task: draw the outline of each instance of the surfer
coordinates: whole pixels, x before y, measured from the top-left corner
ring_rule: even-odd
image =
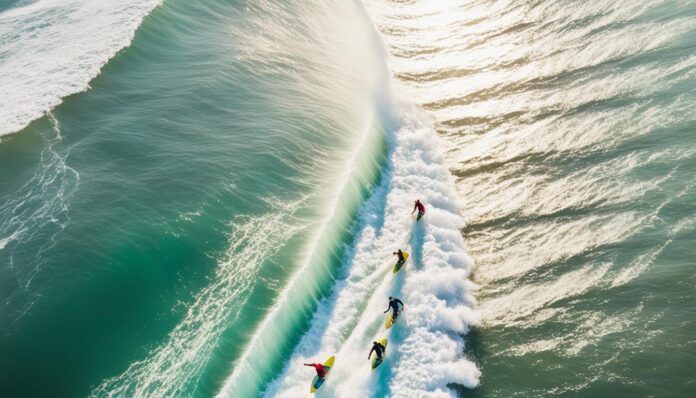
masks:
[[[374,340],[372,348],[369,354],[368,355],[368,361],[373,353],[371,352],[375,352],[377,356],[378,360],[382,361],[385,348],[385,346]]]
[[[403,265],[406,260],[406,259],[402,251],[402,250],[399,249],[397,252],[393,252],[393,255],[397,255],[398,257],[397,267]]]
[[[425,206],[421,203],[419,199],[416,199],[414,206],[414,208],[411,214],[412,214],[417,210],[418,210],[417,221],[421,219],[425,212]]]
[[[397,318],[399,311],[399,305],[404,306],[403,302],[397,298],[389,296],[389,302],[387,310],[383,312],[386,313],[391,309],[393,310],[392,318],[393,322],[395,322]]]
[[[323,364],[319,363],[305,363],[304,366],[314,367],[317,373],[317,377],[320,379],[324,379],[326,376],[326,370]]]

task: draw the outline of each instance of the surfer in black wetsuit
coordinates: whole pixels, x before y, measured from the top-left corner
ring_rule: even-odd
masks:
[[[392,322],[395,322],[397,318],[399,311],[400,310],[399,305],[404,306],[403,302],[397,298],[389,296],[389,302],[387,310],[383,312],[386,313],[391,309],[393,310],[392,318]]]
[[[397,265],[399,266],[403,265],[406,260],[402,251],[402,250],[399,249],[397,252],[393,252],[393,255],[397,255],[398,257],[398,261]]]
[[[372,348],[368,356],[368,361],[373,353],[371,352],[375,352],[379,360],[382,360],[385,348],[385,346],[374,340]]]

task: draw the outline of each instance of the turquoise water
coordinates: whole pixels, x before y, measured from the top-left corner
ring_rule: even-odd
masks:
[[[0,22],[9,33],[0,42],[0,90],[8,93],[0,106],[0,366],[0,396],[305,396],[313,373],[301,363],[337,355],[336,367],[317,396],[486,396],[694,396],[696,385],[691,368],[696,362],[694,303],[696,129],[696,5],[691,2],[620,2],[426,1],[306,2],[178,1],[90,4],[79,1],[50,2],[0,2]],[[387,333],[382,328],[387,295],[399,295],[408,305],[399,323]],[[366,360],[372,339],[389,336],[388,360],[373,374]],[[413,254],[402,273],[391,275],[392,253],[398,246]],[[408,214],[417,196],[429,206],[425,221],[415,224]]]

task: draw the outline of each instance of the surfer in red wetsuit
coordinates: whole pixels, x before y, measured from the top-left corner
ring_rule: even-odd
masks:
[[[314,367],[317,373],[318,379],[322,379],[326,377],[326,371],[324,365],[320,363],[313,363],[309,364],[305,363],[304,366],[307,366]]]
[[[418,199],[415,201],[414,208],[411,214],[412,214],[417,210],[418,210],[417,221],[421,219],[425,212],[425,206],[421,203],[419,199]]]

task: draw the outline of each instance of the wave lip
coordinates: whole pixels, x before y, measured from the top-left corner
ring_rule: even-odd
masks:
[[[86,90],[91,80],[98,75],[101,67],[120,50],[129,45],[143,19],[162,0],[122,0],[117,2],[80,0],[43,0],[21,7],[12,8],[0,13],[0,136],[17,132],[61,103],[63,97]]]

